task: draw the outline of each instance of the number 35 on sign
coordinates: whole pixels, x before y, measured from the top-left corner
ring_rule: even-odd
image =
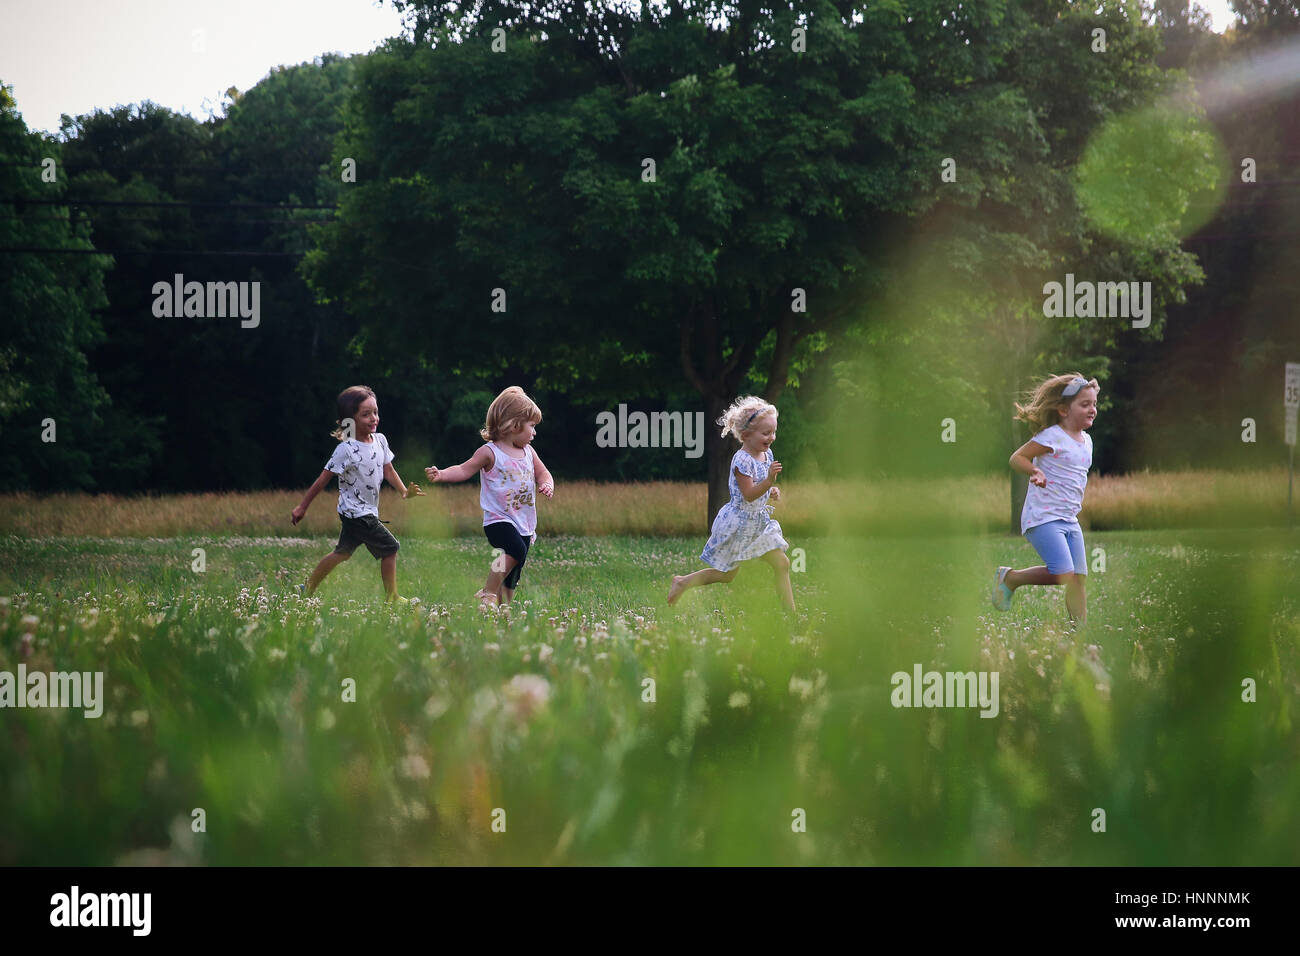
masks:
[[[1297,409],[1300,409],[1300,363],[1287,363],[1285,372],[1284,402],[1286,414],[1286,444],[1296,446]]]

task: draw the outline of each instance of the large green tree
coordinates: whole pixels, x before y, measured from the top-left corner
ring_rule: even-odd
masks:
[[[329,55],[316,62],[276,68],[247,92],[230,91],[225,115],[202,123],[149,102],[65,119],[63,147],[70,169],[69,199],[98,247],[119,253],[107,283],[109,306],[100,314],[107,334],[89,355],[119,409],[132,417],[141,467],[105,483],[110,488],[132,489],[144,482],[158,489],[240,488],[295,485],[317,469],[328,449],[334,396],[359,373],[351,344],[357,324],[338,309],[318,304],[296,272],[298,256],[308,245],[306,225],[329,216],[329,209],[293,208],[332,205],[339,172],[329,168],[331,144],[341,125],[339,111],[351,74],[351,61]],[[158,317],[153,312],[155,282],[172,282],[177,273],[188,281],[259,282],[260,321],[256,328],[242,328],[238,319]]]
[[[1194,19],[1168,10],[1164,24],[1177,42],[1168,53],[1170,66],[1186,68],[1194,77],[1201,101],[1228,157],[1227,189],[1204,206],[1210,217],[1187,237],[1184,245],[1196,254],[1206,273],[1205,285],[1171,310],[1165,342],[1137,350],[1127,358],[1125,387],[1132,397],[1125,416],[1130,467],[1223,466],[1255,467],[1283,462],[1283,410],[1280,393],[1284,362],[1300,360],[1300,322],[1294,317],[1300,296],[1300,275],[1293,265],[1300,253],[1300,236],[1294,228],[1296,193],[1300,177],[1300,6],[1291,0],[1234,4],[1238,20],[1221,36],[1194,28]],[[1243,417],[1257,421],[1259,437],[1253,444],[1241,441]]]
[[[897,256],[947,204],[974,273],[1023,279],[1028,268],[1049,272],[1062,247],[1087,243],[1076,214],[1055,225],[1052,210],[1072,201],[1066,169],[1100,119],[1152,96],[1161,83],[1138,6],[1105,3],[1102,17],[1065,2],[902,3],[696,4],[451,3],[400,0],[411,34],[371,57],[362,68],[338,151],[358,159],[358,181],[307,267],[313,285],[368,321],[375,347],[427,356],[476,354],[553,381],[580,371],[614,377],[627,394],[673,370],[697,391],[710,421],[741,390],[755,385],[773,402],[787,385],[792,363],[871,318],[902,269]],[[707,448],[711,515],[724,500],[730,447],[710,428]],[[1023,223],[982,218],[986,201],[1009,212],[1023,205],[1039,216],[1026,237]],[[1109,53],[1091,55],[1089,29],[1097,23],[1111,30]],[[957,157],[960,185],[945,192],[940,164]],[[490,310],[496,288],[506,290],[507,312]]]
[[[108,396],[89,368],[84,354],[103,334],[95,312],[104,304],[104,273],[109,264],[107,257],[83,254],[94,251],[85,228],[69,221],[67,207],[56,204],[66,198],[67,177],[59,144],[28,130],[17,110],[10,88],[0,85],[0,307],[3,311],[3,338],[0,343],[0,468],[8,490],[52,487],[93,489],[102,470],[104,453],[112,449],[104,435],[105,416],[110,413]]]

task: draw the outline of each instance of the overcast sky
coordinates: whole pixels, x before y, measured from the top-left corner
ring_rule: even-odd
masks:
[[[201,119],[217,107],[230,85],[247,91],[275,66],[301,63],[327,52],[356,53],[369,51],[385,38],[400,34],[400,18],[389,2],[379,7],[374,0],[27,0],[6,3],[0,40],[0,82],[13,86],[18,107],[30,128],[57,132],[61,112],[75,115],[147,99]],[[1221,31],[1231,19],[1227,0],[1201,0]]]
[[[373,0],[30,0],[6,5],[0,37],[0,82],[13,86],[16,103],[30,129],[57,131],[61,112],[73,115],[147,99],[203,119],[205,100],[215,111],[225,90],[233,86],[245,91],[253,86],[274,66],[298,64],[327,52],[366,53],[386,38],[400,34],[400,19],[390,2],[378,7]]]

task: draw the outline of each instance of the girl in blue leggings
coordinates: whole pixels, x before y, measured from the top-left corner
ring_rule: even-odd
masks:
[[[1086,430],[1095,422],[1099,384],[1076,373],[1051,377],[1037,387],[1027,405],[1016,404],[1017,418],[1034,426],[1039,431],[1009,458],[1011,467],[1029,476],[1030,483],[1022,511],[1022,532],[1042,558],[1045,564],[1016,571],[1003,565],[996,570],[991,596],[994,607],[1009,611],[1013,592],[1020,586],[1065,584],[1066,605],[1073,627],[1081,627],[1086,621],[1085,581],[1088,572],[1082,532],[1077,520],[1092,460],[1092,441]]]

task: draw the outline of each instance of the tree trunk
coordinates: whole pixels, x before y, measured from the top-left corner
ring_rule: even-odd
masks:
[[[680,327],[680,358],[686,378],[703,397],[705,408],[705,456],[707,460],[708,492],[707,530],[711,531],[712,523],[718,512],[729,499],[729,463],[741,444],[732,436],[722,436],[718,419],[736,397],[738,388],[748,373],[762,336],[755,334],[734,346],[729,356],[724,356],[714,303],[694,305]],[[774,403],[786,383],[789,362],[794,346],[793,320],[788,316],[779,316],[776,322],[777,342],[764,396],[766,401]]]
[[[740,444],[731,436],[720,436],[721,426],[715,423],[732,400],[718,393],[705,396],[705,456],[707,461],[708,495],[707,529],[711,529],[716,514],[729,499],[729,470],[730,462]]]
[[[1018,536],[1021,532],[1021,515],[1025,498],[1027,494],[1028,477],[1012,469],[1011,488],[1011,503],[1010,526],[1011,533]]]
[[[1009,468],[1011,477],[1010,488],[1010,527],[1011,533],[1018,536],[1021,532],[1020,522],[1024,501],[1027,494],[1028,482],[1028,477],[1017,470]],[[1010,426],[1011,447],[1012,451],[1024,444],[1025,439],[1021,437],[1023,430],[1017,420],[1011,419]]]

